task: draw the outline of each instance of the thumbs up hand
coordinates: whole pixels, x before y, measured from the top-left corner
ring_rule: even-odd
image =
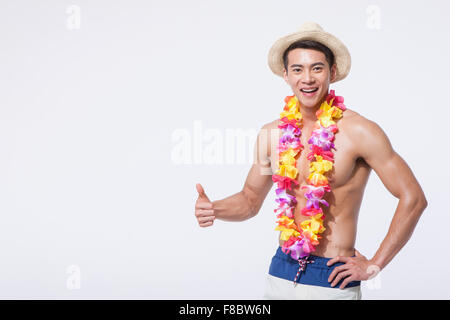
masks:
[[[207,227],[213,225],[215,218],[214,212],[213,205],[209,198],[207,197],[203,188],[200,183],[196,183],[196,188],[198,193],[198,197],[195,206],[195,215],[198,221],[200,227]]]

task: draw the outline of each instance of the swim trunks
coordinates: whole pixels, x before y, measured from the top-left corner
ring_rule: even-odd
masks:
[[[339,261],[331,266],[326,265],[330,258],[311,255],[300,263],[289,255],[284,253],[279,246],[276,252],[272,259],[266,281],[266,286],[263,299],[339,299],[360,300],[362,295],[361,292],[361,281],[353,281],[348,283],[344,289],[338,289],[344,280],[342,278],[336,286],[331,287],[331,283],[328,282],[328,278],[334,269],[339,266],[345,264]]]

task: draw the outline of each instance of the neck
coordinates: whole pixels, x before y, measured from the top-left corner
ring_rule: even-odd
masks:
[[[302,122],[304,126],[312,126],[317,120],[316,112],[320,107],[320,103],[319,105],[314,107],[315,108],[304,108],[301,104],[300,107],[300,111],[302,115]]]
[[[307,127],[309,126],[313,126],[317,120],[317,118],[316,114],[322,104],[326,99],[327,95],[325,95],[320,101],[318,104],[311,108],[305,108],[300,102],[300,111],[302,115],[302,121],[303,125]]]

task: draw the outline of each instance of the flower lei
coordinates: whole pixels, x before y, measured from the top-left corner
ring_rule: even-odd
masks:
[[[334,142],[334,135],[338,129],[334,120],[342,117],[342,111],[346,110],[343,97],[335,96],[332,89],[316,113],[317,119],[308,142],[311,146],[307,158],[310,162],[310,174],[307,179],[307,185],[300,187],[307,190],[304,195],[307,200],[306,206],[301,210],[301,214],[311,218],[300,223],[300,228],[294,221],[294,210],[297,202],[296,197],[286,193],[287,189],[292,190],[292,184],[299,185],[296,179],[298,172],[295,156],[299,155],[303,146],[300,141],[302,116],[299,110],[299,101],[295,95],[284,98],[286,104],[280,115],[282,123],[277,127],[281,129],[282,134],[279,140],[278,150],[279,156],[279,168],[276,173],[272,175],[272,180],[277,183],[276,196],[277,207],[274,211],[277,215],[277,225],[275,229],[281,231],[281,239],[285,241],[282,246],[282,251],[297,260],[307,257],[314,251],[321,237],[319,234],[325,231],[323,224],[324,214],[319,204],[330,206],[322,197],[331,190],[325,173],[333,169],[334,155],[331,149],[335,149]]]

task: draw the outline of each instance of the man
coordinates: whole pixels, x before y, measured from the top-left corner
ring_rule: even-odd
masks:
[[[327,175],[330,191],[323,198],[329,204],[323,208],[325,229],[321,235],[319,243],[313,250],[312,259],[295,259],[280,247],[287,241],[280,238],[278,250],[273,257],[269,270],[264,298],[269,299],[361,299],[360,283],[372,276],[371,270],[382,270],[394,257],[409,239],[427,203],[424,193],[406,162],[394,151],[387,136],[377,124],[344,106],[341,119],[335,121],[338,129],[334,141],[334,168]],[[282,77],[291,88],[298,102],[301,115],[301,144],[305,147],[296,160],[298,188],[292,188],[291,195],[295,196],[297,204],[293,215],[296,229],[308,218],[300,212],[307,202],[303,188],[309,180],[310,162],[307,157],[311,135],[318,117],[317,112],[329,94],[329,84],[344,79],[350,69],[350,55],[344,44],[337,38],[326,32],[317,24],[309,22],[303,25],[299,31],[279,39],[272,47],[269,53],[269,65],[273,72]],[[280,160],[277,150],[281,134],[279,129],[282,122],[278,119],[264,125],[259,132],[255,148],[255,161],[249,172],[243,188],[240,192],[221,200],[211,201],[200,184],[196,185],[198,196],[195,206],[195,214],[201,228],[213,225],[215,219],[230,221],[243,221],[256,215],[274,182],[273,177],[279,168]],[[366,184],[373,168],[385,186],[399,201],[387,234],[373,257],[369,260],[354,248],[357,228],[357,219]]]

